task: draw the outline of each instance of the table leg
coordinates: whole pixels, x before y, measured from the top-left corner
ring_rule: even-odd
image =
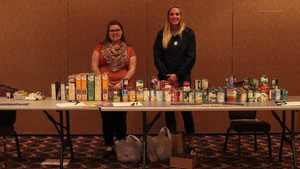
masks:
[[[295,139],[294,135],[295,135],[294,131],[295,121],[295,111],[291,111],[291,128],[289,129],[286,125],[286,111],[282,111],[282,121],[280,118],[276,113],[275,111],[272,111],[272,113],[275,118],[280,124],[282,128],[282,133],[280,146],[279,157],[279,161],[283,160],[282,159],[282,155],[283,147],[284,142],[285,142],[292,147],[293,155],[293,162],[294,168],[298,168],[297,167],[295,144]],[[290,139],[286,136],[286,132],[287,130],[289,135],[290,133]]]
[[[285,128],[286,127],[282,127],[282,134],[280,146],[279,157],[279,161],[283,160],[282,159],[282,154],[284,141],[286,137],[285,132]],[[286,126],[286,113],[284,110],[282,113],[282,122],[284,126]]]
[[[294,167],[297,168],[297,164],[296,153],[295,147],[294,134],[295,115],[295,111],[291,111],[291,144],[293,152],[293,157]]]
[[[63,169],[63,160],[64,144],[64,135],[63,120],[63,111],[59,111],[60,122],[59,126],[60,124],[60,132],[59,132],[61,144],[60,151],[60,169]]]
[[[143,169],[147,168],[144,166],[146,166],[146,162],[147,148],[146,150],[147,146],[147,141],[146,134],[147,136],[146,129],[146,113],[147,112],[143,111]]]
[[[71,161],[74,161],[74,154],[73,150],[72,143],[70,135],[70,128],[69,115],[69,111],[66,111],[66,124],[67,138],[67,142],[70,147]]]

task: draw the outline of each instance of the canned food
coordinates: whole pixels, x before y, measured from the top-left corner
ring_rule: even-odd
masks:
[[[207,101],[207,92],[208,91],[204,90],[202,92],[202,101],[204,101],[202,102]]]
[[[196,90],[195,95],[195,102],[197,103],[202,102],[202,91],[200,90]]]
[[[254,79],[256,78],[252,79],[252,88],[256,88],[259,87],[259,83],[258,79]]]
[[[189,100],[189,91],[183,91],[183,102],[188,102]]]
[[[250,78],[247,77],[243,79],[243,86],[246,90],[247,89],[250,87]]]
[[[129,101],[129,91],[127,90],[122,90],[122,101],[126,102]]]
[[[208,89],[208,79],[202,79],[201,82],[202,89]]]
[[[227,102],[236,102],[236,90],[234,89],[228,89],[227,92]]]
[[[157,90],[155,91],[156,93],[156,101],[163,101],[163,91],[161,90]]]
[[[225,95],[224,91],[218,91],[217,94],[217,102],[224,102],[225,100]]]
[[[262,75],[261,78],[261,85],[264,86],[268,86],[268,76],[264,75]]]
[[[239,95],[240,99],[239,98],[240,102],[246,102],[247,100],[247,94],[246,90],[241,90]]]
[[[150,101],[156,101],[156,91],[153,89],[148,90],[150,91]]]
[[[272,78],[271,83],[271,88],[274,89],[278,89],[278,79],[276,78]]]
[[[144,97],[143,93],[144,94],[145,93],[141,90],[137,90],[136,93],[136,101],[143,101]]]
[[[280,89],[276,89],[275,92],[275,101],[280,101],[281,97],[281,90]]]
[[[174,88],[172,90],[171,97],[172,99],[170,100],[175,101],[179,101],[179,90]]]
[[[201,80],[200,79],[196,79],[194,82],[194,89],[197,90],[201,90]]]
[[[254,93],[254,102],[260,102],[261,100],[261,92],[259,88],[255,88]]]
[[[230,75],[229,78],[229,87],[232,88],[235,86],[236,80],[236,76],[232,75]]]
[[[171,83],[168,81],[167,80],[164,84],[164,91],[171,91]]]
[[[161,88],[160,84],[161,84],[159,80],[156,80],[154,86],[155,91],[156,90],[160,90]]]
[[[247,97],[248,102],[253,102],[254,100],[254,95],[253,90],[248,90],[247,96],[248,98]]]
[[[261,91],[261,102],[264,102],[268,100],[267,94],[266,91]]]
[[[144,88],[143,93],[144,91],[143,97],[144,95],[144,99],[142,100],[146,101],[150,101],[150,90],[149,92],[148,88]]]
[[[190,91],[190,82],[188,81],[184,81],[183,84],[183,91]]]
[[[113,101],[116,102],[120,102],[121,100],[121,90],[117,89],[116,88],[113,92]]]
[[[168,102],[170,102],[172,97],[171,94],[171,90],[165,90],[164,93],[164,100]]]
[[[217,97],[216,92],[215,90],[210,90],[208,96],[208,101],[212,102],[216,102],[217,101]]]
[[[183,101],[183,89],[181,87],[179,90],[178,96],[179,94],[179,101]]]
[[[189,91],[189,97],[188,95],[189,101],[190,103],[194,103],[195,101],[195,91],[191,90],[193,91]]]
[[[281,92],[281,99],[283,100],[287,100],[288,98],[288,91],[286,89],[282,89]]]
[[[141,80],[137,80],[136,83],[136,90],[139,91],[143,91],[143,81]]]
[[[275,89],[271,89],[270,91],[269,89],[269,100],[275,101],[276,93]]]
[[[160,89],[163,90],[165,89],[165,84],[169,81],[165,80],[161,80],[163,81],[160,81]]]
[[[129,82],[128,78],[122,78],[121,81],[121,90],[125,90],[128,89],[128,84]]]
[[[129,101],[132,102],[136,101],[136,91],[132,88],[130,89],[129,90]]]
[[[155,88],[156,81],[158,81],[158,78],[155,76],[151,76],[150,81],[150,86],[151,88]]]

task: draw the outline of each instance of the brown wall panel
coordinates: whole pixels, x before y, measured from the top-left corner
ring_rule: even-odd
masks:
[[[269,81],[273,78],[278,78],[280,88],[284,88],[288,90],[290,95],[300,95],[299,85],[300,81],[299,75],[300,73],[299,63],[297,61],[300,53],[297,49],[300,45],[300,32],[299,13],[300,3],[296,0],[283,1],[257,0],[253,1],[241,0],[236,0],[234,3],[233,31],[234,29],[233,54],[233,74],[237,75],[238,81],[240,81],[245,77],[260,79],[261,75],[269,75]],[[273,131],[279,131],[279,125],[273,120],[271,120]],[[270,114],[262,113],[262,119],[270,119]],[[298,125],[295,127],[299,130],[300,126]],[[298,120],[296,124],[300,122]]]
[[[49,97],[50,93],[50,83],[57,80],[62,80],[68,73],[68,66],[67,39],[67,1],[58,0],[54,0],[50,3],[46,0],[37,0],[25,1],[14,0],[10,1],[0,1],[1,8],[0,13],[0,60],[1,64],[0,71],[1,71],[0,78],[2,83],[30,92],[35,92],[40,91]],[[50,123],[41,112],[24,112],[18,113],[16,125],[17,131],[21,133],[45,133],[54,131],[52,126],[46,124]],[[34,124],[33,126],[27,124]]]

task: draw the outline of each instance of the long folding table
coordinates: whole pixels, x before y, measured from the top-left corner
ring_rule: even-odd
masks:
[[[110,106],[96,107],[75,106],[69,107],[58,107],[56,103],[67,103],[63,101],[47,99],[40,101],[31,101],[8,99],[0,96],[0,110],[24,110],[28,111],[37,110],[43,111],[54,125],[60,136],[60,168],[63,168],[63,160],[64,158],[63,153],[66,147],[70,147],[71,161],[73,161],[74,157],[70,135],[69,111],[76,111],[80,110],[91,111],[123,111],[140,112],[142,113],[143,129],[143,168],[145,168],[146,160],[146,147],[147,123],[146,116],[147,112],[181,111],[203,112],[208,111],[214,112],[221,111],[268,111],[272,113],[272,114],[282,127],[282,133],[280,149],[279,160],[281,160],[283,145],[285,143],[289,144],[292,148],[293,154],[293,162],[294,168],[297,168],[296,152],[294,138],[295,130],[295,112],[300,111],[300,105],[294,105],[288,106],[282,105],[278,105],[271,101],[265,102],[259,102],[245,103],[244,106],[213,106],[207,107],[196,105],[191,106],[185,105],[184,106],[179,104],[175,106],[170,104],[172,102],[157,102],[153,101],[145,102],[141,102],[143,106],[135,106],[115,107],[111,105]],[[59,118],[58,123],[47,111],[53,110],[59,113]],[[300,102],[300,96],[289,96],[288,101]],[[286,116],[288,112],[291,117],[291,125],[289,128],[286,124]],[[282,112],[282,117],[278,117],[278,112]],[[27,105],[20,105],[25,103],[30,103]],[[64,123],[64,113],[65,115],[65,126]],[[94,103],[92,102],[83,102],[86,103]],[[67,134],[63,134],[65,130]],[[290,138],[286,136],[290,134]]]

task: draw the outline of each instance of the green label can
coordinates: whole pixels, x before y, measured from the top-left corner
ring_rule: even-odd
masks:
[[[288,98],[288,91],[286,89],[282,89],[281,92],[281,99],[283,100],[287,100]]]
[[[250,87],[250,78],[247,77],[243,79],[243,86],[246,90],[247,89]]]
[[[183,91],[183,102],[189,102],[189,91]]]
[[[262,75],[261,78],[261,85],[264,86],[268,86],[268,76],[264,75]]]
[[[120,102],[121,100],[121,90],[117,89],[113,91],[113,98],[114,102]]]
[[[249,102],[253,102],[254,101],[254,97],[253,90],[248,90],[247,95],[247,101]]]
[[[257,88],[259,86],[259,82],[258,79],[254,79],[256,78],[252,79],[252,88]]]
[[[276,78],[272,78],[271,83],[271,88],[274,89],[278,89],[278,79]]]

